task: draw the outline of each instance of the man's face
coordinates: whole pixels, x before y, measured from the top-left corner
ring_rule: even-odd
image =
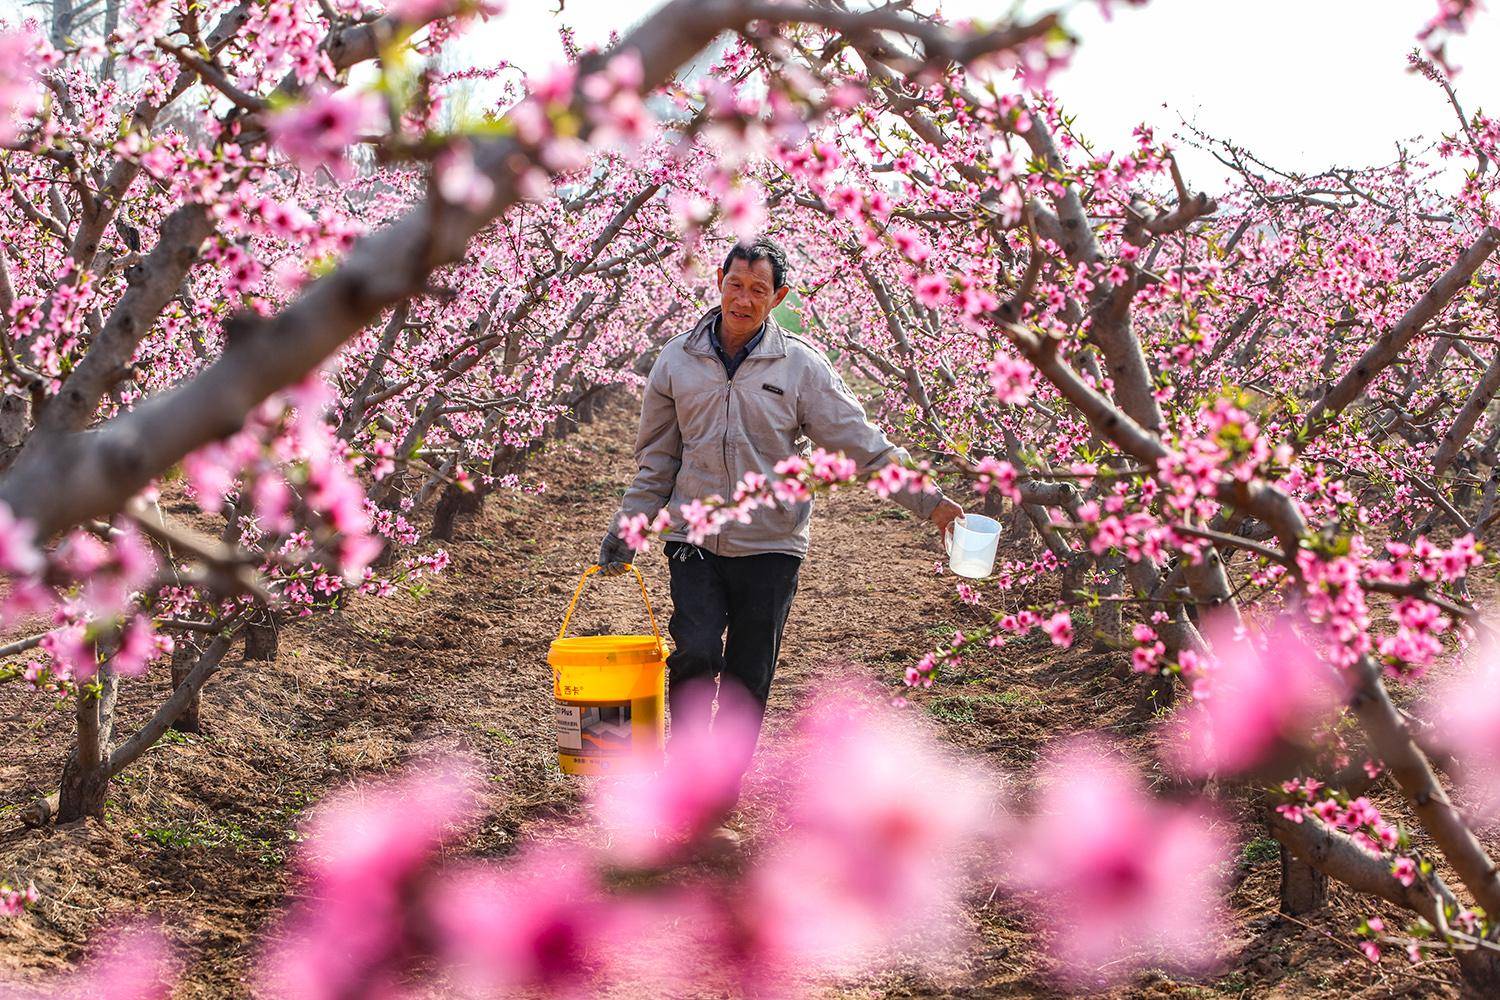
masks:
[[[721,293],[722,330],[726,336],[737,338],[751,336],[765,320],[769,314],[788,294],[789,288],[774,289],[773,269],[769,260],[763,258],[752,263],[737,257],[732,261],[729,270],[718,269],[718,282]]]

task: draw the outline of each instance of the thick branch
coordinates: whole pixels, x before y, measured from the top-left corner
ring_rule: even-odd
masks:
[[[1313,818],[1307,818],[1301,823],[1294,823],[1278,814],[1273,814],[1269,823],[1271,835],[1302,861],[1359,892],[1385,899],[1426,919],[1435,927],[1443,923],[1438,911],[1439,891],[1445,904],[1456,905],[1450,892],[1439,883],[1437,891],[1424,887],[1420,881],[1410,886],[1404,885],[1391,874],[1388,862],[1360,847],[1349,835],[1330,828]]]
[[[1433,456],[1433,474],[1441,475],[1458,455],[1480,417],[1488,407],[1500,386],[1500,352],[1497,352],[1486,371],[1443,436]]]
[[[107,767],[109,776],[117,775],[155,744],[219,668],[237,632],[233,626],[227,626],[210,644],[186,676],[140,729],[109,755]]]
[[[404,328],[409,310],[405,304],[394,310],[383,333],[374,357],[360,384],[351,397],[337,433],[340,438],[351,439],[364,419],[370,396],[381,376],[385,360],[394,348],[396,340]]]
[[[1465,252],[1429,289],[1392,328],[1380,336],[1364,353],[1350,370],[1317,402],[1308,416],[1296,446],[1303,448],[1322,433],[1348,405],[1361,396],[1368,385],[1392,363],[1427,324],[1440,314],[1463,289],[1500,244],[1500,229],[1488,226]]]
[[[55,399],[49,401],[21,455],[51,448],[57,434],[79,430],[89,423],[104,395],[125,375],[141,339],[148,333],[161,311],[179,291],[213,225],[205,205],[189,204],[176,209],[163,223],[159,241],[145,261],[127,272],[128,286],[87,353],[66,380]]]

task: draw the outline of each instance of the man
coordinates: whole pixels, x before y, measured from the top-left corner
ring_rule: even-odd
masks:
[[[774,477],[774,464],[807,448],[806,440],[855,460],[862,476],[910,457],[871,422],[826,357],[812,343],[781,329],[769,314],[788,295],[786,252],[772,240],[765,238],[732,248],[717,275],[722,301],[690,330],[667,341],[654,364],[645,389],[635,453],[639,469],[603,541],[598,561],[607,576],[623,572],[635,553],[613,532],[624,518],[644,513],[651,518],[669,504],[675,520],[665,539],[674,609],[668,626],[674,647],[668,658],[668,703],[674,739],[691,729],[708,729],[712,710],[714,676],[719,674],[721,707],[731,685],[742,687],[755,732],[764,714],[784,628],[809,540],[810,500],[757,509],[748,524],[729,523],[698,547],[687,543],[679,505],[716,494],[727,498],[748,471]],[[901,492],[892,498],[944,530],[963,511],[940,493]]]

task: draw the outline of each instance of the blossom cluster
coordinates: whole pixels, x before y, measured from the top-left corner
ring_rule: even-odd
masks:
[[[591,807],[611,837],[526,844],[510,862],[447,861],[444,850],[477,820],[478,786],[472,766],[454,760],[326,805],[315,818],[301,861],[315,891],[292,913],[265,957],[263,980],[274,991],[329,997],[373,987],[406,995],[397,984],[437,976],[483,992],[537,990],[547,995],[571,995],[600,980],[664,991],[703,981],[705,957],[736,988],[763,988],[787,976],[868,967],[898,940],[937,949],[951,944],[961,883],[951,860],[978,841],[987,817],[985,781],[972,769],[949,760],[924,735],[893,714],[832,697],[812,707],[799,725],[797,740],[821,748],[814,756],[792,749],[772,801],[782,832],[758,847],[736,887],[685,884],[623,892],[608,888],[610,873],[690,861],[738,788],[738,761],[755,730],[737,722],[745,709],[726,692],[715,729],[692,735],[660,774],[600,785]],[[649,964],[632,960],[645,949],[654,956]],[[679,947],[656,948],[671,937]]]
[[[641,513],[624,517],[616,528],[618,536],[638,553],[648,550],[651,540],[673,530],[682,530],[689,543],[698,546],[728,523],[749,523],[756,510],[777,505],[804,503],[820,492],[853,482],[858,476],[858,464],[842,454],[817,448],[806,455],[793,455],[774,464],[775,478],[751,471],[736,485],[728,501],[716,494],[686,502],[674,512],[665,508],[652,515]],[[931,493],[937,488],[929,472],[922,468],[912,469],[892,461],[871,474],[866,481],[868,488],[883,499],[904,492]]]
[[[0,915],[13,917],[18,915],[38,902],[40,896],[34,884],[29,884],[24,888],[16,888],[7,883],[0,883]]]
[[[1370,853],[1377,856],[1396,849],[1403,841],[1400,831],[1383,819],[1379,809],[1364,796],[1352,797],[1330,791],[1313,778],[1287,780],[1280,787],[1286,799],[1277,805],[1276,811],[1289,821],[1300,824],[1311,817],[1334,829],[1350,834],[1355,843]],[[1409,858],[1397,858],[1392,860],[1392,874],[1405,885],[1414,883],[1416,872],[1415,863]]]
[[[915,688],[931,688],[944,668],[954,668],[960,665],[968,652],[986,648],[993,649],[1002,647],[1012,638],[1022,637],[1036,630],[1043,632],[1054,646],[1065,649],[1070,648],[1074,640],[1074,629],[1071,615],[1065,611],[1058,611],[1048,616],[1030,609],[1024,609],[1014,613],[995,614],[991,623],[980,629],[969,631],[957,630],[949,642],[923,655],[918,662],[907,667],[904,674],[905,684]]]

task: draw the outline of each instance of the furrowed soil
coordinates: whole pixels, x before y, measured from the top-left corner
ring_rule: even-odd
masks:
[[[204,692],[201,735],[172,733],[112,784],[106,819],[37,832],[20,827],[18,811],[56,786],[71,720],[43,699],[23,697],[15,683],[0,690],[4,753],[0,769],[0,878],[35,884],[42,899],[32,911],[0,921],[0,961],[20,975],[41,977],[88,957],[103,931],[144,917],[158,921],[185,956],[180,998],[235,997],[249,992],[256,950],[298,892],[292,860],[308,809],[333,792],[437,751],[465,750],[482,762],[488,780],[484,819],[464,850],[503,856],[524,840],[558,837],[580,810],[582,786],[556,769],[548,648],[579,575],[595,558],[600,532],[630,476],[635,404],[622,397],[576,434],[550,445],[530,469],[545,491],[491,495],[481,513],[460,521],[449,571],[426,580],[425,592],[357,601],[344,612],[285,628],[274,663],[242,662],[238,649]],[[1086,621],[1072,650],[1059,650],[1040,633],[972,660],[927,692],[908,693],[900,681],[904,668],[954,632],[987,619],[997,597],[977,609],[959,601],[952,576],[935,574],[942,550],[934,529],[861,489],[820,500],[774,689],[767,738],[776,741],[810,691],[827,680],[859,675],[901,696],[958,750],[1020,790],[1049,743],[1073,733],[1105,733],[1136,752],[1148,747],[1151,721],[1122,653],[1091,652]],[[1239,845],[1231,879],[1233,916],[1217,971],[1196,978],[1146,972],[1108,990],[1114,997],[1433,997],[1458,995],[1452,961],[1438,959],[1412,969],[1395,956],[1376,966],[1361,958],[1349,929],[1377,910],[1334,887],[1328,909],[1299,923],[1276,917],[1277,848],[1248,822],[1226,831]],[[1056,996],[1043,940],[1028,926],[1025,900],[991,898],[993,885],[977,879],[964,914],[970,942],[935,974],[899,969],[865,981],[820,984],[822,994],[850,998],[932,996]],[[589,584],[575,620],[581,632],[639,632],[645,627],[638,593],[629,577]],[[117,732],[127,736],[165,694],[168,679],[154,671],[150,679],[122,683]],[[663,627],[670,609],[664,559],[654,552],[640,561]],[[1011,522],[1001,558],[1030,559],[1028,533]],[[763,818],[752,809],[738,819],[753,852]],[[1001,595],[1010,609],[1046,598],[1041,592]]]

